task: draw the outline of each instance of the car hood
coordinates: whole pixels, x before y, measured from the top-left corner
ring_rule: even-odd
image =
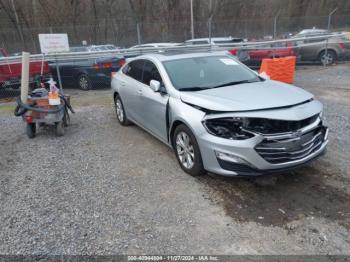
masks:
[[[278,108],[291,106],[302,103],[313,98],[312,94],[300,88],[279,82],[270,80],[265,80],[265,81],[243,84],[205,90],[192,92],[182,91],[180,95],[182,101],[189,104],[213,111],[223,111],[227,112],[234,111],[246,111],[268,109]]]

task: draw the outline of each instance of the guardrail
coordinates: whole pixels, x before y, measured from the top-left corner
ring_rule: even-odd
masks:
[[[219,51],[229,50],[235,48],[243,50],[252,50],[276,49],[293,48],[298,48],[308,46],[318,45],[330,38],[347,36],[350,34],[342,34],[333,34],[311,37],[294,38],[275,40],[252,42],[246,42],[225,44],[209,45],[211,44],[203,45],[197,45],[189,46],[189,45],[169,47],[161,47],[155,48],[151,47],[127,49],[110,50],[106,51],[68,52],[49,54],[34,54],[30,55],[30,61],[51,61],[56,62],[73,60],[81,58],[92,59],[102,58],[106,57],[107,58],[112,55],[127,56],[136,56],[149,53],[175,52],[196,52]],[[13,56],[11,57],[6,57],[0,58],[0,65],[16,63],[21,63],[21,56]],[[277,43],[289,43],[290,45],[283,47],[267,47],[263,45],[274,44]],[[311,43],[295,44],[299,41],[304,41],[307,40],[320,40],[320,42]],[[350,43],[350,40],[346,40],[345,42]],[[344,40],[340,41],[344,42]]]

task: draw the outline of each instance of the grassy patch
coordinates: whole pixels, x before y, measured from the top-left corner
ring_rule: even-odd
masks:
[[[92,92],[88,94],[84,94],[74,95],[71,98],[71,102],[73,107],[88,106],[96,105],[99,106],[110,106],[113,102],[111,92]]]
[[[15,104],[11,103],[11,104],[6,103],[4,104],[0,104],[0,113],[2,114],[6,114],[13,113],[15,108]]]

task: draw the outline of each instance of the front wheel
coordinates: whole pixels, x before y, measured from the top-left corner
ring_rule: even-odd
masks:
[[[198,144],[195,137],[189,128],[182,124],[175,128],[173,139],[173,143],[176,156],[179,163],[182,169],[187,173],[193,176],[198,176],[204,174],[205,170],[204,169],[200,152]]]

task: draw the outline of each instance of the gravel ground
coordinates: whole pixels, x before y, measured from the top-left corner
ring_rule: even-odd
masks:
[[[284,176],[249,179],[225,178],[212,175],[194,178],[181,171],[172,150],[136,126],[122,127],[117,123],[108,90],[84,92],[70,90],[76,111],[71,120],[73,125],[66,129],[65,137],[57,138],[50,129],[41,129],[35,139],[30,140],[26,137],[22,120],[10,114],[11,103],[0,106],[0,207],[0,254],[162,254],[350,254],[350,176],[349,165],[350,145],[350,92],[348,84],[350,80],[350,64],[343,64],[325,69],[319,66],[302,67],[297,71],[296,84],[313,92],[325,105],[325,114],[331,130],[329,148],[326,155],[309,166]]]

